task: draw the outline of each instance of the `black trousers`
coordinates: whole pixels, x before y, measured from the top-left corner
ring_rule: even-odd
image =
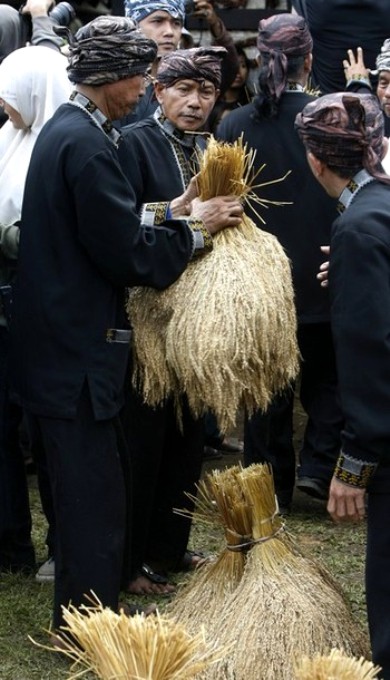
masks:
[[[390,541],[390,527],[389,523],[390,511],[390,493],[370,493],[368,497],[367,532],[366,577],[366,597],[373,661],[384,669],[378,675],[385,680],[390,680]]]
[[[124,559],[127,513],[124,473],[119,451],[116,424],[114,420],[96,421],[93,414],[89,392],[86,386],[81,396],[76,418],[72,420],[38,417],[37,421],[47,456],[56,523],[55,550],[55,584],[53,624],[56,629],[63,624],[61,605],[68,606],[71,601],[75,607],[86,601],[85,595],[93,590],[104,605],[117,610]]]
[[[173,512],[174,508],[193,509],[193,503],[183,492],[196,493],[195,485],[198,481],[201,473],[204,441],[204,420],[195,420],[190,413],[187,404],[183,402],[183,413],[182,430],[179,428],[173,403],[170,399],[163,405],[157,408],[152,408],[144,404],[142,398],[128,384],[125,405],[122,414],[123,429],[132,460],[133,488],[132,543],[131,547],[132,565],[129,575],[129,580],[135,575],[144,562],[154,563],[168,569],[175,569],[185,553],[191,528],[191,519],[179,516]]]
[[[330,482],[341,445],[340,435],[343,424],[343,419],[338,391],[336,365],[330,323],[306,324],[299,326],[298,335],[299,346],[302,357],[300,381],[300,400],[308,417],[300,453],[299,475],[320,478],[326,482]],[[294,389],[293,387],[282,395],[276,397],[266,413],[257,412],[245,425],[245,465],[257,462],[270,462],[274,468],[275,484],[280,502],[288,503],[293,491],[295,476],[295,454],[293,444],[293,423]]]
[[[35,568],[35,553],[31,538],[31,518],[26,474],[23,456],[19,441],[19,428],[22,418],[22,410],[10,400],[9,389],[9,333],[5,327],[0,327],[0,568],[12,571]]]

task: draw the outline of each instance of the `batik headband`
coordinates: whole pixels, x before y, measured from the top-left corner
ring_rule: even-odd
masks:
[[[262,85],[266,85],[267,91],[272,98],[279,99],[287,84],[288,59],[292,57],[305,56],[311,52],[313,45],[313,41],[305,20],[301,16],[283,13],[260,21],[257,42],[257,46],[261,56],[262,80]]]
[[[184,0],[125,0],[125,14],[138,23],[151,14],[159,10],[168,12],[173,18],[179,18],[184,24],[185,14]]]
[[[211,81],[218,90],[221,82],[221,66],[222,60],[226,54],[226,49],[222,47],[202,47],[178,50],[164,56],[160,61],[156,77],[157,81],[169,87],[177,81],[184,79],[199,81]]]
[[[100,16],[78,30],[74,36],[69,35],[69,58],[68,75],[70,80],[75,83],[81,83],[95,86],[117,81],[124,78],[144,73],[157,56],[157,46],[154,41],[145,37],[141,31],[137,30],[133,21],[128,18],[117,16]]]
[[[338,168],[350,168],[352,172],[359,166],[363,167],[373,176],[382,181],[390,181],[389,176],[386,180],[380,165],[380,158],[382,150],[383,128],[383,117],[378,105],[375,104],[374,97],[368,95],[371,99],[358,94],[334,93],[319,98],[310,102],[296,118],[295,126],[305,146],[318,158],[331,167]]]

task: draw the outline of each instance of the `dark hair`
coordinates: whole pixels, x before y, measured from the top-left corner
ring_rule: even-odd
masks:
[[[262,118],[270,119],[277,117],[278,113],[280,100],[271,95],[267,84],[269,76],[268,63],[263,54],[263,61],[260,67],[258,78],[258,87],[259,91],[254,100],[254,113],[253,117],[258,120]],[[302,55],[298,56],[292,56],[287,59],[287,80],[295,81],[303,75],[304,61],[307,56]]]

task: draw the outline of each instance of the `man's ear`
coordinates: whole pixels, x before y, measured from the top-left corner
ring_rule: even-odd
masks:
[[[326,167],[324,162],[317,158],[311,151],[307,151],[307,157],[308,161],[313,173],[316,177],[321,177],[324,171],[325,167]]]
[[[154,90],[156,98],[159,104],[163,103],[162,102],[162,98],[161,94],[165,86],[157,81],[155,81],[154,86]]]
[[[313,57],[311,52],[304,57],[304,69],[305,73],[310,73],[312,69],[312,65]]]

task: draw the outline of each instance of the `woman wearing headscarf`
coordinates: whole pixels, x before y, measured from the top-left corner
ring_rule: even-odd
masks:
[[[19,227],[24,187],[31,154],[39,133],[45,123],[55,111],[69,97],[70,87],[66,72],[66,60],[60,53],[56,53],[46,47],[25,48],[12,51],[0,65],[0,102],[9,118],[0,131],[0,283],[2,294],[0,298],[0,568],[15,570],[35,568],[35,557],[30,535],[31,522],[23,457],[19,446],[18,431],[22,416],[21,409],[10,401],[8,381],[9,373],[8,357],[9,349],[9,337],[7,325],[11,304],[11,286],[17,262],[19,238]],[[47,496],[42,496],[46,514],[50,514],[50,508],[46,503]]]
[[[366,493],[368,497],[367,512],[366,594],[373,661],[382,667],[380,674],[384,680],[390,680],[390,591],[389,587],[390,547],[389,515],[390,511],[390,428],[389,421],[390,399],[390,212],[390,177],[383,172],[375,143],[377,118],[369,116],[358,95],[346,94],[342,96],[327,95],[310,104],[297,116],[296,127],[305,147],[309,164],[315,177],[328,194],[338,201],[339,216],[332,227],[329,279],[332,331],[334,336],[341,398],[345,422],[341,438],[341,448],[330,489],[328,510],[335,521],[362,521],[366,515]]]

